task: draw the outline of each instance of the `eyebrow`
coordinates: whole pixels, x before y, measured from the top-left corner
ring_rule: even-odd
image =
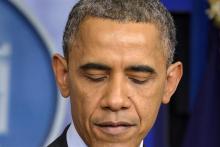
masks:
[[[156,72],[152,67],[145,65],[133,65],[135,66],[130,66],[125,69],[125,71],[141,72],[147,73],[156,74]],[[93,69],[98,70],[109,71],[112,69],[108,66],[103,64],[97,63],[89,63],[85,64],[81,66],[80,65],[80,69],[85,71],[88,70]]]
[[[111,68],[103,64],[95,63],[89,63],[85,64],[81,66],[80,67],[81,70],[86,70],[84,71],[92,69],[98,70],[109,71]]]
[[[136,66],[131,66],[127,68],[126,67],[126,71],[141,72],[147,73],[156,74],[156,72],[152,67],[145,65],[134,65]]]

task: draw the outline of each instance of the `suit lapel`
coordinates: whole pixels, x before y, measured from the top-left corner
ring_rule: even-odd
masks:
[[[49,145],[47,146],[50,147],[68,147],[66,137],[67,131],[70,125],[68,125],[60,136],[53,142]]]

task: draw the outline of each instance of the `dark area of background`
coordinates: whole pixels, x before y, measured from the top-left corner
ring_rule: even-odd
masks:
[[[170,136],[169,143],[172,147],[180,147],[182,143],[185,132],[187,128],[187,123],[190,115],[189,108],[189,62],[190,34],[190,14],[188,13],[174,13],[171,15],[173,15],[177,31],[177,44],[176,49],[175,60],[182,61],[184,69],[183,72],[183,76],[179,86],[176,92],[173,96],[170,104],[169,105],[169,132]]]

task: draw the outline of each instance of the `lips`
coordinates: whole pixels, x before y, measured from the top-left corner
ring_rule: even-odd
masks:
[[[126,133],[131,129],[137,125],[127,122],[116,122],[106,121],[108,122],[104,122],[96,123],[95,126],[104,133],[109,135],[113,135],[113,136],[122,134]]]

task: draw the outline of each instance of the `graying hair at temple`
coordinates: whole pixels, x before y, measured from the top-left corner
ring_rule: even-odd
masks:
[[[161,39],[162,45],[165,51],[164,52],[167,58],[167,62],[168,64],[172,63],[175,49],[176,41],[176,32],[174,23],[172,17],[166,8],[161,4],[159,0],[80,0],[72,9],[69,15],[68,19],[63,36],[63,49],[65,57],[68,58],[69,53],[70,49],[70,42],[74,41],[74,39],[77,35],[78,30],[80,23],[82,23],[85,17],[91,16],[100,18],[109,19],[119,22],[125,23],[129,22],[140,23],[151,23],[155,24],[158,28],[161,34]]]

